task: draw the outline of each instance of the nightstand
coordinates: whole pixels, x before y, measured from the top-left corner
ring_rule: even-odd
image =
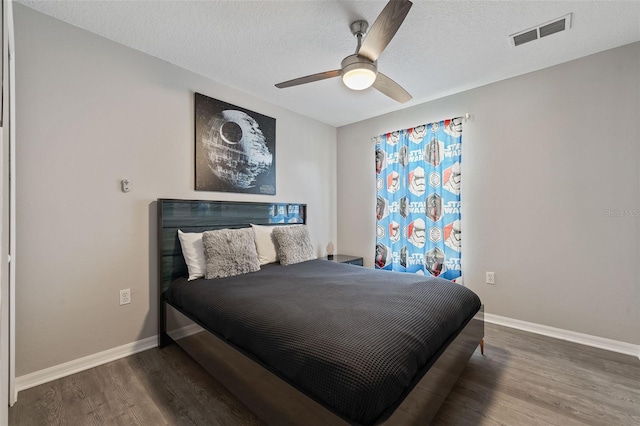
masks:
[[[339,254],[332,256],[334,257],[330,261],[360,266],[363,266],[363,258],[349,255],[340,255]],[[325,260],[329,260],[326,256],[321,259]]]

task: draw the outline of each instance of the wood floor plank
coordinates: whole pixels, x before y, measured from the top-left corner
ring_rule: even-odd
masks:
[[[62,389],[62,397],[63,401],[74,401],[70,404],[65,404],[63,422],[69,425],[77,424],[94,425],[106,424],[106,419],[100,412],[96,410],[96,400],[99,404],[104,398],[102,388],[98,382],[96,369],[92,369],[61,379]]]
[[[490,426],[533,426],[542,425],[565,426],[640,426],[640,359],[490,324],[486,324],[485,355],[475,352],[432,424],[439,426],[459,425]],[[21,392],[17,404],[9,410],[10,426],[48,425],[226,425],[261,426],[262,422],[175,344],[161,350],[153,349]]]
[[[162,350],[156,349],[142,353],[133,360],[141,371],[148,388],[153,389],[154,397],[159,401],[158,405],[162,407],[166,418],[173,424],[193,424],[226,425],[231,424],[256,426],[262,424],[250,411],[177,346],[170,346]]]
[[[533,425],[537,424],[566,425],[576,424],[597,425],[640,425],[640,405],[638,401],[638,382],[633,379],[640,370],[640,361],[636,358],[507,328],[488,324],[484,362],[478,363],[477,353],[473,356],[459,381],[436,419],[435,424],[465,424],[464,415],[458,416],[458,412],[474,411],[482,420],[476,419],[473,424],[485,424],[485,418],[498,424],[518,424]],[[481,400],[476,395],[483,393],[490,395],[490,399]],[[451,404],[457,404],[457,410],[453,410]],[[621,371],[628,371],[627,375],[620,375]]]
[[[105,383],[103,392],[106,402],[100,407],[105,411],[103,415],[107,419],[107,424],[122,425],[161,425],[165,423],[164,418],[160,413],[157,406],[147,391],[146,386],[140,381],[141,377],[135,374],[131,367],[130,358],[121,361],[109,363],[102,369],[96,369],[101,379],[101,383]]]

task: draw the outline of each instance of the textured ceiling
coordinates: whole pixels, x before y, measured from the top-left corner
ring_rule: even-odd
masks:
[[[341,59],[355,51],[356,42],[349,29],[349,24],[356,19],[367,19],[371,25],[387,1],[38,1],[18,0],[22,4],[69,23],[167,61],[301,114],[337,127],[486,84],[505,79],[640,40],[640,1],[428,1],[416,0],[403,25],[378,61],[378,69],[400,84],[413,95],[413,100],[401,105],[371,88],[361,92],[350,91],[336,78],[287,89],[276,89],[274,83],[310,74],[339,68]],[[573,12],[572,29],[514,48],[509,41],[509,35],[562,16]]]

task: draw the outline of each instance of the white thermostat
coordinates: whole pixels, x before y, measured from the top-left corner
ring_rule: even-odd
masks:
[[[122,192],[129,192],[131,189],[130,184],[131,186],[131,182],[127,179],[123,179],[121,182],[121,188]]]

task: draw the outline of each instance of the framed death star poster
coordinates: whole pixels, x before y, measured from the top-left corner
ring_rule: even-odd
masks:
[[[199,191],[211,191],[276,195],[276,154],[275,149],[276,119],[208,97],[195,92],[195,189]]]

